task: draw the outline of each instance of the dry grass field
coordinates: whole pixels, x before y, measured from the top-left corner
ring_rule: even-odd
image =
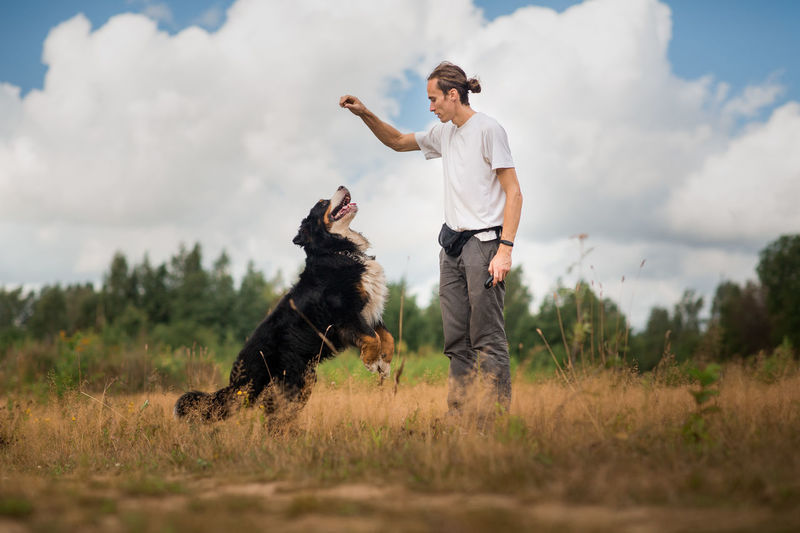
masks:
[[[517,370],[511,410],[484,428],[446,418],[446,383],[442,380],[401,381],[398,388],[361,379],[319,379],[308,403],[292,423],[269,424],[259,409],[245,409],[220,424],[179,423],[171,415],[177,391],[129,395],[74,390],[42,400],[22,395],[9,395],[0,409],[0,531],[241,531],[245,530],[331,531],[800,531],[800,374],[794,368],[765,380],[753,366],[729,365],[705,389],[718,391],[701,404],[694,395],[702,386],[666,367],[648,377],[618,370],[591,370],[562,377],[523,379]]]

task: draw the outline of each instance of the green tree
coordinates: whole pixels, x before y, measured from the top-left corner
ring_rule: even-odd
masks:
[[[723,282],[717,287],[712,306],[712,311],[708,334],[716,337],[715,356],[719,359],[726,359],[736,356],[745,356],[754,354],[771,346],[770,325],[766,304],[766,293],[761,285],[748,281],[744,288],[733,282]]]
[[[101,307],[101,298],[90,282],[85,284],[77,284],[68,286],[65,291],[65,298],[67,313],[67,331],[71,333],[80,330],[86,330],[93,329],[97,326],[98,316],[98,312]]]
[[[57,335],[61,331],[67,331],[69,324],[65,294],[62,288],[57,284],[53,286],[45,286],[40,292],[33,309],[33,313],[28,321],[27,326],[32,335],[36,338],[41,339],[51,339]]]
[[[282,291],[281,276],[279,272],[270,282],[266,279],[263,273],[255,269],[254,264],[251,260],[242,279],[236,298],[234,310],[235,321],[232,326],[236,340],[243,340],[247,338],[264,318],[277,301]]]
[[[34,295],[31,293],[23,294],[23,289],[20,287],[10,291],[0,288],[0,352],[3,352],[8,346],[24,337],[24,332],[23,327],[32,312],[34,303]]]
[[[666,308],[656,307],[651,310],[645,330],[635,335],[631,342],[632,352],[630,358],[636,362],[640,371],[646,371],[655,367],[667,350],[667,343],[669,343],[669,352],[675,355],[677,360],[686,360],[693,356],[698,349],[703,338],[702,323],[700,315],[703,305],[703,297],[697,297],[694,290],[686,289],[670,315]]]
[[[545,298],[534,318],[535,326],[541,330],[554,353],[562,363],[569,364],[579,360],[599,360],[608,363],[613,359],[625,357],[628,350],[628,337],[629,327],[627,319],[614,302],[607,298],[600,300],[588,284],[579,282],[574,290],[559,286],[552,295]]]
[[[113,256],[109,271],[104,280],[102,301],[104,312],[104,317],[109,323],[113,323],[124,311],[129,304],[135,304],[137,299],[137,288],[136,279],[129,271],[128,263],[126,258],[121,252],[117,252]]]
[[[523,271],[521,266],[511,268],[505,280],[504,316],[506,333],[509,344],[510,355],[520,358],[530,355],[532,348],[540,343],[533,315],[530,309],[533,298],[528,288],[523,281]]]
[[[667,349],[668,337],[671,332],[672,324],[668,309],[658,306],[651,309],[645,329],[632,338],[632,358],[636,363],[639,370],[643,372],[653,369],[659,362]]]
[[[693,356],[700,343],[702,336],[702,322],[699,315],[703,307],[703,298],[696,296],[696,292],[692,289],[686,289],[679,302],[675,305],[671,321],[671,337],[672,349],[678,360],[684,360]]]
[[[407,284],[404,279],[399,282],[388,282],[389,296],[383,315],[384,323],[397,342],[400,340],[400,312],[402,303],[402,340],[407,350],[415,352],[426,342],[426,327],[424,317],[414,295],[409,294],[407,290]],[[401,351],[403,348],[398,347]]]
[[[200,244],[196,243],[190,251],[182,244],[178,252],[171,260],[168,280],[172,299],[172,322],[182,322],[208,326],[213,324],[214,318],[210,295],[210,282],[208,273],[202,268],[202,252]]]
[[[766,292],[766,300],[767,308],[772,324],[772,336],[774,344],[780,343],[784,338],[789,340],[795,347],[800,346],[800,234],[781,236],[760,252],[760,259],[757,269],[759,279]]]
[[[171,297],[168,285],[169,276],[167,266],[163,263],[156,268],[151,265],[148,255],[145,254],[143,262],[135,268],[137,279],[139,283],[139,305],[146,315],[148,323],[152,325],[169,323],[170,318],[170,307]]]
[[[428,306],[422,312],[422,317],[424,328],[424,332],[422,344],[436,350],[443,351],[444,345],[444,337],[440,301],[438,286],[433,289]]]
[[[233,278],[230,272],[230,259],[224,250],[214,263],[210,276],[210,291],[212,312],[216,319],[214,325],[216,332],[220,339],[224,339],[227,335],[233,331],[235,320],[234,314],[237,297]]]

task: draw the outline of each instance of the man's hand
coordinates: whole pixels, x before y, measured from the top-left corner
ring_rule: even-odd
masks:
[[[340,107],[348,109],[354,114],[358,116],[362,116],[367,110],[365,106],[357,97],[350,95],[345,95],[340,98],[339,103]]]
[[[416,150],[420,149],[416,141],[414,133],[409,133],[403,134],[389,124],[384,122],[371,112],[366,107],[357,97],[350,95],[345,95],[340,98],[339,103],[340,107],[350,110],[355,115],[361,118],[373,133],[383,144],[396,151],[401,152]]]
[[[489,264],[488,271],[493,277],[492,287],[498,283],[504,280],[510,270],[512,265],[511,254],[511,247],[501,244],[499,247],[497,252]]]

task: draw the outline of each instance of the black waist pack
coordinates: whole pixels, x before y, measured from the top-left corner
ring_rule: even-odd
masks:
[[[498,239],[503,226],[497,226],[490,228],[475,230],[467,230],[459,232],[452,230],[446,223],[443,224],[438,237],[438,241],[447,255],[454,257],[458,257],[467,241],[473,236],[484,231],[494,231],[498,233]]]

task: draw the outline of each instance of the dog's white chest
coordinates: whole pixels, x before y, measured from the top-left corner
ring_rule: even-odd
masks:
[[[365,265],[366,271],[362,279],[362,288],[367,300],[364,308],[362,311],[362,315],[369,326],[374,327],[381,322],[383,312],[388,295],[385,276],[383,269],[377,261],[373,260],[368,260]]]

